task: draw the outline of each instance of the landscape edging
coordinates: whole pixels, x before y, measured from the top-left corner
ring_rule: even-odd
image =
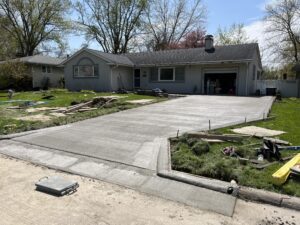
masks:
[[[244,200],[248,200],[261,203],[274,205],[275,206],[283,207],[295,210],[300,210],[300,198],[281,194],[259,189],[242,186],[238,186],[236,183],[232,183],[204,177],[192,175],[182,172],[172,170],[171,165],[170,144],[169,137],[163,141],[161,143],[158,156],[157,169],[157,175],[164,178],[174,180],[192,185],[209,189],[219,192],[230,194]],[[231,190],[228,188],[232,188]]]

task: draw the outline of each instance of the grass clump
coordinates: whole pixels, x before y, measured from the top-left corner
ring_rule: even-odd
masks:
[[[197,142],[193,145],[191,149],[195,155],[200,156],[209,152],[210,147],[208,143],[208,142],[203,141],[199,141]]]

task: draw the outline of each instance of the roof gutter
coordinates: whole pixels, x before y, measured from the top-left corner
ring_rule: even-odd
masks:
[[[154,64],[135,64],[135,66],[142,67],[149,67],[166,66],[183,65],[202,65],[215,64],[219,63],[220,64],[226,64],[243,63],[247,63],[253,61],[253,59],[247,59],[243,60],[225,60],[217,61],[207,61],[193,62],[189,63],[183,62],[174,63]]]

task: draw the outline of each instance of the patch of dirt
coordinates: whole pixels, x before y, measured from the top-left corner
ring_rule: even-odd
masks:
[[[67,115],[63,113],[59,113],[53,112],[54,113],[49,113],[49,115],[56,117],[64,117]]]
[[[181,204],[138,192],[130,189],[88,178],[64,173],[38,166],[12,158],[0,155],[0,196],[1,201],[0,208],[0,225],[30,225],[34,224],[53,225],[69,224],[76,225],[172,225],[193,225],[197,224],[206,225],[265,225],[262,221],[268,218],[279,217],[284,223],[284,225],[295,225],[300,219],[300,214],[294,211],[276,207],[246,202],[238,200],[235,213],[232,218],[201,210]],[[40,192],[35,191],[35,184],[41,177],[57,175],[63,177],[69,180],[73,180],[79,182],[79,187],[77,192],[69,196],[57,197]]]
[[[55,110],[60,108],[57,107],[41,107],[37,108],[30,108],[26,109],[26,112],[29,113],[41,112],[46,111]]]
[[[49,121],[53,118],[52,117],[42,114],[38,114],[36,115],[26,116],[17,118],[15,119],[26,121],[40,121],[44,122]]]
[[[135,100],[125,101],[132,104],[146,104],[150,103],[154,101],[153,99],[141,99],[139,100]]]

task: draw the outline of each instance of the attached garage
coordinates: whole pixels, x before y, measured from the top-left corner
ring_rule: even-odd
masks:
[[[205,73],[204,76],[204,88],[205,94],[212,95],[236,95],[237,79],[237,73]]]

